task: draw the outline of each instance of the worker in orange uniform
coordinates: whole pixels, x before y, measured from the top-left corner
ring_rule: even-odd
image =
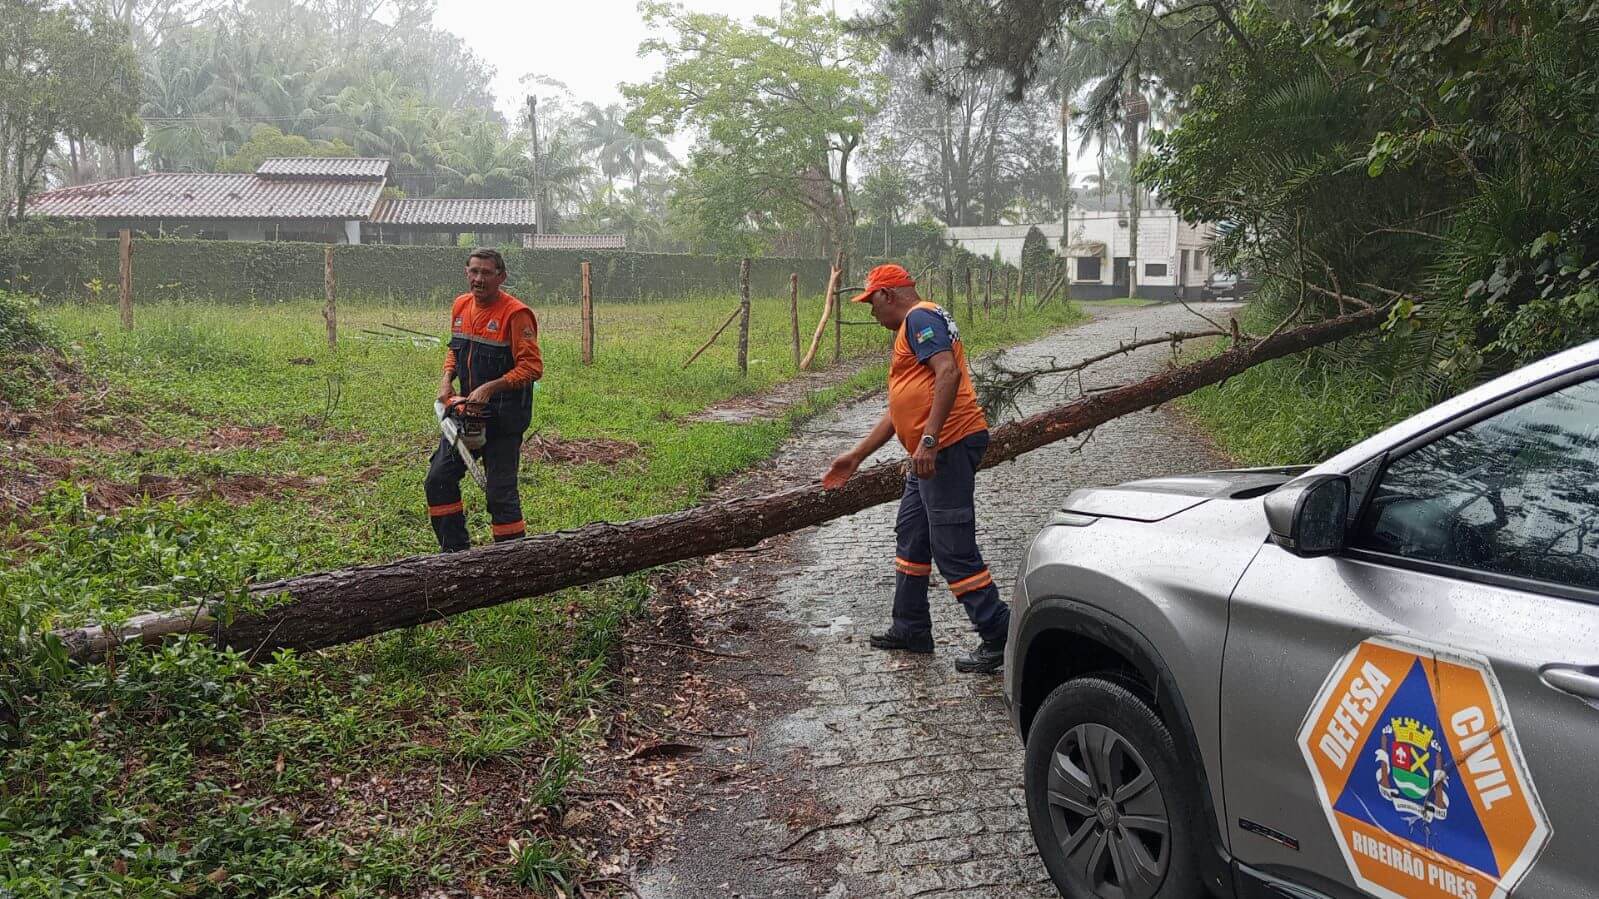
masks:
[[[874,319],[896,333],[888,378],[888,408],[875,427],[856,447],[835,459],[821,481],[826,489],[841,488],[865,460],[895,436],[912,455],[897,518],[896,584],[891,625],[886,632],[869,637],[874,648],[924,653],[933,652],[932,624],[927,595],[930,572],[934,563],[982,639],[978,646],[954,663],[958,671],[990,673],[1002,667],[1010,615],[977,546],[974,502],[975,474],[989,442],[988,423],[976,399],[956,321],[943,308],[919,298],[912,277],[900,265],[886,264],[873,269],[855,302],[870,303]]]
[[[437,398],[447,406],[461,402],[487,415],[485,441],[480,454],[487,481],[485,490],[495,542],[520,538],[526,534],[517,483],[521,443],[531,420],[533,386],[543,373],[536,317],[526,304],[500,289],[508,274],[499,251],[479,248],[470,253],[465,271],[470,291],[455,298],[451,314],[451,338]],[[467,469],[454,446],[442,439],[432,458],[424,487],[432,525],[442,552],[461,551],[471,546],[459,484]]]

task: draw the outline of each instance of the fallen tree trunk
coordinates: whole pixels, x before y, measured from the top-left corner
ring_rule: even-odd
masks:
[[[237,611],[224,623],[220,607],[209,605],[137,616],[115,630],[94,625],[56,633],[75,659],[97,659],[118,643],[155,640],[181,632],[210,633],[218,643],[253,655],[281,648],[311,649],[330,646],[480,608],[603,580],[660,565],[756,544],[767,538],[829,521],[895,499],[902,493],[904,473],[900,463],[883,463],[861,472],[838,491],[824,491],[818,483],[618,524],[601,523],[455,553],[411,557],[387,563],[307,575],[251,587],[252,600],[284,599],[262,612]],[[1257,364],[1372,329],[1385,317],[1385,310],[1369,309],[1281,332],[1266,339],[1246,341],[1222,353],[1132,383],[1090,395],[996,429],[982,465],[988,468],[1135,411],[1150,408],[1236,375]]]

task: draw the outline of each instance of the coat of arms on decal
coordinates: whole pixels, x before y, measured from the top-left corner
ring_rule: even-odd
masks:
[[[1377,777],[1379,792],[1400,814],[1413,821],[1420,820],[1428,823],[1445,819],[1448,811],[1448,774],[1439,763],[1442,757],[1441,748],[1435,738],[1434,729],[1411,718],[1394,718],[1382,729],[1382,746],[1375,754],[1378,765]]]

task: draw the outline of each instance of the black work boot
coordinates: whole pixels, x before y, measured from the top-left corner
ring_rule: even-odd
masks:
[[[954,663],[957,671],[965,673],[993,673],[1003,667],[1006,638],[1002,637],[995,640],[984,640],[966,655],[959,658]]]
[[[898,650],[916,653],[929,654],[934,653],[934,644],[930,631],[910,634],[900,633],[891,628],[883,633],[870,635],[869,642],[873,648],[887,650]]]

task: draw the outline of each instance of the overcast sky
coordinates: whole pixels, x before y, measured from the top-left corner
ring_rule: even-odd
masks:
[[[577,99],[602,105],[622,100],[617,83],[645,81],[660,68],[660,59],[639,59],[638,46],[648,35],[637,10],[637,0],[439,0],[435,22],[453,30],[497,70],[493,86],[500,110],[512,120],[525,101],[525,90],[519,79],[530,73],[550,76],[567,84]],[[749,20],[757,15],[777,15],[780,0],[688,0],[684,5],[693,10],[725,13]],[[835,0],[837,14],[849,17],[866,6],[865,0]]]

